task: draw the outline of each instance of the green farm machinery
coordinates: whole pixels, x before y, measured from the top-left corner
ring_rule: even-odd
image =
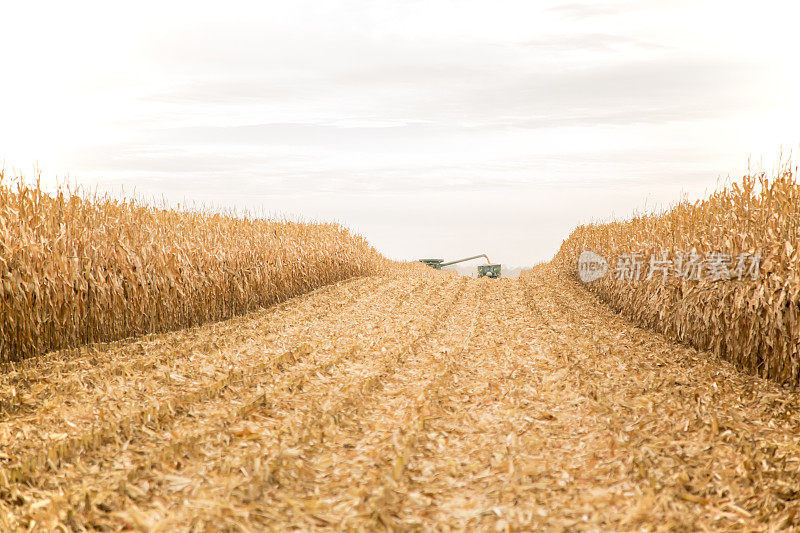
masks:
[[[484,265],[480,265],[477,267],[478,277],[500,278],[501,272],[501,264],[492,264],[487,255],[485,254],[480,254],[474,256],[446,262],[442,259],[420,259],[419,261],[435,269],[441,269],[444,267],[463,262],[483,257],[486,259],[488,264]]]
[[[477,269],[478,277],[488,277],[494,279],[501,277],[501,264],[488,264],[486,265],[478,265]]]

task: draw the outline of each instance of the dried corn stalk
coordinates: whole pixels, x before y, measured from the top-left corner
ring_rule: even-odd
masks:
[[[375,272],[386,261],[363,239],[334,224],[284,222],[148,207],[134,201],[121,201],[97,197],[86,198],[62,189],[49,196],[37,185],[26,185],[20,178],[13,187],[0,172],[0,361],[18,360],[44,352],[99,341],[109,341],[133,335],[165,331],[225,319],[267,306],[332,282]]]
[[[578,255],[584,250],[591,250],[607,258],[611,264],[622,254],[639,253],[645,258],[694,250],[699,254],[726,253],[734,257],[740,254],[761,254],[760,274],[757,279],[714,281],[655,277],[649,281],[618,280],[613,274],[589,283],[589,288],[614,307],[639,323],[703,349],[711,350],[752,373],[797,386],[800,379],[800,260],[798,254],[798,227],[800,219],[800,189],[796,180],[796,169],[784,168],[773,181],[763,174],[745,176],[742,181],[693,204],[683,202],[664,214],[637,216],[630,220],[580,226],[564,242],[554,261],[558,268],[575,274]]]

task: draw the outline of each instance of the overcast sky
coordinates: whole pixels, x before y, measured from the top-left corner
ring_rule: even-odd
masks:
[[[693,200],[746,170],[749,156],[772,169],[780,150],[800,150],[800,113],[797,27],[800,11],[795,2],[632,1],[628,2],[452,1],[292,2],[126,2],[0,3],[0,156],[7,168],[30,174],[37,162],[46,183],[62,178],[117,193],[124,188],[146,198],[245,209],[310,220],[335,220],[355,229],[391,258],[456,257],[485,252],[496,262],[523,265],[550,258],[575,224],[672,204],[684,194]]]

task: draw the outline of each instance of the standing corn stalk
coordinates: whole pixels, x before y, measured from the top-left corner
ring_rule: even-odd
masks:
[[[160,332],[228,318],[279,302],[332,282],[373,273],[384,260],[364,239],[335,224],[283,222],[226,215],[152,208],[134,201],[82,196],[60,189],[50,196],[39,185],[9,184],[0,170],[0,361],[21,359],[52,350],[147,333]]]
[[[561,271],[574,273],[579,255],[585,250],[596,252],[612,262],[626,254],[637,254],[644,259],[694,250],[695,256],[719,260],[723,258],[732,260],[731,268],[738,268],[735,257],[756,256],[760,261],[757,276],[740,279],[688,279],[679,275],[664,279],[658,276],[635,283],[610,275],[587,285],[604,300],[638,322],[703,349],[709,349],[750,372],[782,382],[800,385],[800,258],[798,254],[798,222],[800,218],[800,188],[796,180],[796,170],[786,166],[772,181],[764,174],[745,176],[741,181],[694,204],[682,203],[663,214],[637,216],[628,221],[579,226],[564,242],[553,263]],[[719,268],[719,263],[698,263],[697,268]]]

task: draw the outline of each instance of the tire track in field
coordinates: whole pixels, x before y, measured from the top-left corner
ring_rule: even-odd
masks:
[[[391,329],[379,343],[391,348],[373,354],[374,359],[362,362],[331,376],[318,376],[307,381],[305,395],[292,397],[286,390],[271,394],[272,400],[251,413],[258,424],[259,434],[238,434],[229,430],[231,443],[239,442],[245,446],[237,454],[221,455],[205,469],[200,487],[178,507],[170,510],[171,519],[161,526],[170,529],[186,523],[193,515],[205,522],[224,522],[230,527],[241,525],[230,516],[229,510],[246,508],[256,495],[275,487],[286,487],[295,482],[297,476],[306,470],[307,459],[314,456],[318,447],[328,440],[332,431],[350,417],[357,416],[357,406],[374,401],[384,382],[401,368],[407,356],[417,351],[417,346],[438,331],[453,306],[460,297],[466,280],[435,275],[436,282],[428,286],[422,297],[426,305],[421,306],[419,302],[409,302],[404,326]],[[248,511],[253,524],[264,525],[266,508],[258,505],[258,510]],[[226,487],[224,480],[234,474],[237,480],[230,500],[219,493]],[[192,502],[217,502],[198,512]],[[241,479],[242,472],[254,472]],[[252,437],[252,443],[242,443]]]
[[[369,509],[366,514],[371,516],[376,492],[380,492],[384,476],[402,475],[403,465],[391,458],[397,455],[391,445],[393,437],[395,446],[406,447],[412,445],[406,438],[416,423],[416,415],[423,406],[435,401],[435,387],[449,385],[448,378],[456,369],[456,360],[466,341],[459,326],[464,317],[476,319],[481,289],[463,279],[465,294],[457,299],[440,319],[435,331],[416,340],[412,349],[404,350],[400,359],[369,397],[353,402],[347,400],[339,402],[338,423],[326,426],[324,438],[300,444],[297,457],[301,460],[286,464],[279,478],[280,490],[264,491],[261,487],[262,479],[247,479],[224,501],[218,493],[215,498],[222,505],[237,508],[253,507],[259,518],[253,522],[260,527],[308,529],[325,525],[341,528],[351,527],[349,520],[360,513],[356,503],[362,501]],[[295,509],[299,506],[308,512],[298,514]],[[364,523],[356,523],[355,527],[363,527]]]
[[[296,371],[281,375],[275,380],[278,394],[283,394],[304,386],[305,374],[327,372],[355,356],[363,358],[365,353],[356,349],[343,354],[336,352],[337,345],[329,340],[350,334],[360,343],[368,344],[376,341],[375,332],[381,324],[388,323],[396,313],[403,317],[415,306],[421,309],[432,308],[432,303],[424,301],[429,299],[421,289],[430,281],[414,282],[417,286],[409,290],[402,287],[413,287],[407,278],[393,284],[393,290],[356,315],[360,320],[354,324],[352,320],[348,322],[329,322],[311,333],[317,336],[319,344],[329,354],[316,360],[316,353],[308,365],[300,363]],[[207,410],[191,412],[191,418],[172,428],[174,434],[181,434],[182,424],[197,425],[195,438],[180,438],[177,443],[163,448],[165,456],[180,454],[188,447],[191,453],[198,443],[209,438],[207,426],[222,423],[221,431],[229,424],[221,416],[214,419],[214,415],[236,416],[238,410],[245,414],[249,409],[246,404],[238,406],[232,415],[230,411],[230,403],[242,400],[241,396],[248,388],[237,387],[235,391],[228,391],[217,399]],[[169,435],[153,432],[152,436],[136,434],[134,441],[123,445],[132,452],[140,442],[146,449],[149,441],[169,439]],[[120,486],[121,493],[136,493],[136,485]],[[102,466],[103,455],[99,455],[94,466]],[[259,385],[258,377],[251,380],[251,387]],[[260,402],[264,394],[258,393],[255,398]],[[450,290],[443,290],[441,295],[446,296]],[[87,463],[87,458],[82,456],[82,462]],[[390,331],[392,327],[380,326]],[[93,462],[88,461],[89,469]]]
[[[39,426],[46,422],[48,432],[70,429],[69,433],[61,433],[62,438],[46,439],[35,433],[31,435],[4,433],[7,440],[5,449],[6,463],[0,471],[0,489],[3,482],[34,482],[47,470],[57,471],[59,461],[68,461],[75,455],[126,438],[128,433],[143,424],[160,425],[182,415],[191,404],[213,398],[232,384],[249,380],[254,373],[283,368],[310,353],[303,346],[303,340],[318,323],[339,312],[347,313],[360,308],[368,308],[385,294],[392,292],[402,282],[387,283],[384,279],[368,278],[361,281],[363,290],[347,298],[338,291],[317,295],[315,306],[300,302],[300,321],[293,312],[279,323],[264,324],[262,336],[250,336],[234,345],[229,356],[192,352],[185,355],[185,366],[180,369],[184,375],[196,372],[193,380],[174,381],[168,378],[145,389],[146,397],[135,385],[117,377],[115,385],[119,387],[118,395],[110,400],[108,396],[80,398],[81,403],[72,406],[76,411],[86,410],[86,402],[99,405],[85,420],[66,418],[63,410],[58,412],[55,422],[48,419],[35,421]],[[200,372],[202,362],[215,368],[211,375]],[[254,322],[263,324],[260,317],[253,317],[246,330],[259,330],[258,326],[250,326]],[[19,422],[4,424],[0,427],[20,429]],[[149,353],[155,358],[160,355],[156,350]],[[281,336],[275,335],[276,326],[280,329]],[[270,350],[275,354],[264,360]],[[287,345],[291,348],[287,351],[280,351]],[[154,387],[160,387],[157,395]]]
[[[458,529],[486,530],[505,527],[502,492],[509,483],[514,470],[510,436],[518,427],[518,419],[526,415],[538,416],[540,411],[530,410],[523,415],[511,413],[507,405],[510,399],[526,395],[528,365],[526,359],[537,327],[523,310],[514,289],[517,281],[501,280],[490,285],[474,333],[460,356],[455,370],[443,384],[445,392],[427,405],[429,415],[409,433],[405,468],[400,476],[382,478],[387,481],[372,506],[373,527],[378,526],[391,530],[425,529],[427,524],[440,523]]]
[[[318,505],[313,518],[335,528],[406,529],[422,524],[400,523],[393,507],[403,506],[414,492],[413,471],[418,451],[428,446],[430,437],[426,429],[428,421],[437,416],[441,407],[441,392],[452,390],[457,375],[464,371],[464,357],[474,337],[483,310],[482,305],[491,282],[480,284],[470,283],[467,296],[452,314],[441,335],[425,343],[385,388],[386,402],[374,403],[360,413],[358,422],[339,435],[339,439],[328,443],[327,455],[321,454],[316,470],[323,473],[327,465],[336,465],[335,469],[322,478],[315,478],[323,505]],[[300,528],[314,526],[313,522],[294,524]],[[294,498],[301,500],[304,495],[295,489]]]

